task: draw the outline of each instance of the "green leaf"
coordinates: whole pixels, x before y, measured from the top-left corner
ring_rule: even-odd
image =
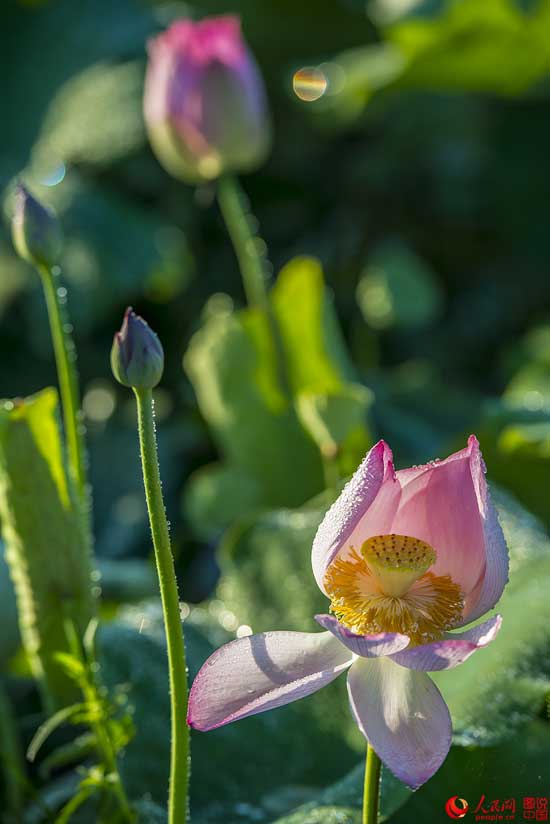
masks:
[[[57,394],[52,388],[23,401],[5,401],[0,409],[0,510],[7,560],[16,591],[21,632],[24,646],[35,676],[41,685],[47,706],[51,709],[71,703],[78,697],[78,690],[54,659],[55,652],[70,652],[64,625],[68,620],[81,635],[94,614],[94,600],[92,595],[90,546],[78,502],[65,471],[57,414]]]
[[[55,818],[54,824],[68,824],[76,811],[97,791],[97,787],[94,784],[82,783],[76,792]]]
[[[19,629],[16,600],[14,586],[10,576],[9,568],[5,558],[5,549],[2,541],[0,544],[0,623],[3,629],[0,639],[0,662],[6,662],[13,656],[20,646],[21,641]]]
[[[184,503],[186,515],[190,522],[194,533],[205,540],[215,540],[227,525],[232,521],[239,510],[252,513],[261,509],[262,499],[262,492],[258,482],[247,473],[229,465],[215,464],[207,464],[193,473],[184,491]]]
[[[369,261],[368,265],[359,282],[357,290],[357,299],[364,318],[375,329],[384,329],[396,326],[408,329],[420,328],[438,319],[443,309],[443,293],[436,275],[428,265],[411,249],[401,241],[391,241],[376,249]]]
[[[46,779],[50,776],[53,771],[57,771],[65,768],[71,765],[83,762],[87,758],[95,751],[96,743],[95,736],[91,733],[84,733],[73,740],[58,747],[50,753],[40,762],[39,771],[41,778]]]
[[[209,426],[223,459],[222,470],[209,469],[195,477],[200,489],[188,491],[187,500],[191,512],[214,514],[216,524],[226,525],[251,504],[255,507],[300,505],[323,488],[323,473],[318,449],[301,425],[294,407],[284,396],[279,385],[273,349],[265,317],[259,310],[249,309],[233,312],[229,301],[215,296],[207,307],[205,323],[192,339],[184,361],[186,370],[194,387],[202,414]],[[353,372],[345,352],[332,304],[325,289],[320,265],[310,258],[298,258],[282,269],[271,294],[274,313],[280,328],[292,393],[345,394]],[[246,478],[241,493],[239,478]]]
[[[145,799],[137,802],[132,806],[137,815],[137,820],[136,824],[167,824],[168,820],[167,813],[165,807],[157,804],[149,800]]]
[[[550,3],[546,0],[537,0],[532,8],[524,11],[512,0],[450,0],[438,6],[434,14],[405,16],[382,28],[383,43],[347,51],[337,56],[337,62],[345,71],[347,81],[341,93],[323,99],[319,106],[320,111],[340,113],[346,117],[356,117],[375,95],[402,89],[411,89],[472,92],[515,96],[527,93],[550,74],[549,39]]]
[[[317,625],[313,622],[313,614],[326,611],[328,602],[315,583],[311,569],[311,544],[325,509],[330,505],[329,497],[324,495],[300,510],[276,510],[237,524],[226,534],[220,549],[221,576],[218,593],[222,601],[237,617],[238,623],[251,626],[255,632],[279,629],[313,631]]]
[[[343,388],[345,381],[354,379],[354,370],[347,354],[332,301],[326,290],[321,266],[315,258],[299,257],[294,259],[281,270],[271,293],[273,308],[280,328],[293,394],[305,391],[324,393],[336,392]]]
[[[0,760],[4,797],[4,804],[7,820],[15,821],[20,817],[24,801],[24,789],[26,782],[26,768],[14,706],[11,702],[3,683],[0,683]]]
[[[494,799],[499,799],[500,806],[505,799],[515,798],[517,807],[524,796],[545,796],[547,777],[540,764],[547,764],[550,756],[550,730],[548,724],[539,720],[530,724],[522,734],[517,734],[497,747],[481,748],[453,746],[445,762],[435,776],[413,794],[384,769],[382,776],[379,822],[390,822],[394,824],[407,824],[426,821],[442,824],[449,821],[444,805],[449,797],[458,795],[468,800],[471,815],[480,800],[485,799],[484,806],[488,808]],[[338,824],[359,824],[361,819],[363,766],[359,765],[348,776],[327,789],[314,801],[302,806],[290,814],[278,819],[276,824],[315,824],[328,821]]]
[[[483,421],[477,429],[482,449],[495,481],[511,490],[521,503],[550,526],[550,517],[546,492],[546,485],[550,468],[550,416],[546,410],[531,412],[498,404],[491,407],[483,417]]]
[[[367,416],[374,399],[373,393],[362,385],[350,383],[344,386],[337,395],[304,393],[298,395],[296,404],[299,418],[305,428],[314,440],[323,456],[328,459],[337,459],[341,477],[349,475],[358,465],[371,443],[371,439],[367,425]]]
[[[145,143],[145,132],[142,111],[143,66],[139,61],[117,64],[97,63],[74,76],[64,84],[52,101],[43,121],[41,132],[35,145],[33,162],[42,168],[43,172],[54,171],[57,163],[74,164],[82,163],[100,166],[109,165],[135,151]]]
[[[117,192],[108,191],[75,167],[70,167],[59,185],[48,187],[40,184],[41,177],[31,167],[21,173],[40,193],[40,199],[54,208],[62,224],[65,238],[60,262],[70,290],[72,321],[82,329],[110,311],[114,300],[121,303],[133,300],[137,291],[143,291],[150,299],[164,302],[185,289],[192,274],[193,262],[185,234],[163,216]],[[8,191],[4,208],[9,212],[9,198],[13,193]]]
[[[67,653],[55,652],[54,657],[55,661],[59,664],[70,678],[78,684],[86,672],[85,668],[82,662],[72,654]]]
[[[335,824],[359,824],[363,798],[364,764],[359,764],[349,774],[326,789],[312,802],[305,804],[293,813],[280,819],[281,824],[313,824],[317,822],[331,821]],[[379,803],[378,824],[385,822],[402,806],[407,802],[413,792],[395,778],[388,769],[382,766]]]
[[[353,765],[357,757],[348,744],[339,717],[338,705],[345,710],[344,702],[336,699],[332,686],[305,701],[204,734],[192,733],[193,777],[191,784],[192,821],[213,822],[241,821],[246,808],[258,812],[265,796],[274,792],[273,769],[277,770],[277,784],[289,787],[314,787],[297,798],[310,798],[320,788]],[[135,709],[136,736],[129,744],[119,764],[124,784],[131,799],[140,798],[147,790],[155,803],[165,803],[169,761],[169,713],[168,678],[161,611],[158,603],[136,606],[121,611],[116,624],[101,627],[99,641],[103,656],[103,675],[109,685],[125,682],[131,684],[129,700]],[[191,680],[215,647],[233,637],[217,622],[224,619],[224,612],[215,618],[216,600],[209,608],[194,608],[184,622],[187,656]],[[295,805],[297,796],[294,792],[287,804],[274,806],[268,819]]]
[[[540,0],[532,12],[522,12],[513,0],[487,0],[481,5],[473,0],[453,1],[434,19],[405,21],[389,29],[389,39],[401,48],[410,60],[401,83],[408,86],[476,91],[515,95],[523,92],[548,73],[550,66],[548,51],[549,40],[547,30],[550,8],[547,0]]]
[[[82,711],[86,706],[82,703],[77,703],[59,710],[55,713],[42,724],[34,735],[27,749],[27,757],[30,762],[34,761],[39,750],[50,735],[61,725]]]

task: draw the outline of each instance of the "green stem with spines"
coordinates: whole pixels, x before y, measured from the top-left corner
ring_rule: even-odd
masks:
[[[68,325],[56,282],[57,274],[50,267],[42,266],[40,272],[45,295],[56,362],[63,413],[69,468],[77,487],[84,511],[89,512],[86,474],[86,457],[82,418],[80,407],[78,376],[76,365],[76,350]]]
[[[219,179],[217,190],[218,203],[237,258],[248,305],[264,313],[267,323],[273,347],[277,376],[282,392],[291,401],[291,391],[283,344],[278,324],[267,291],[266,277],[262,257],[258,250],[258,236],[252,231],[250,223],[252,216],[249,210],[244,206],[245,195],[237,178],[227,175]]]
[[[150,389],[134,389],[137,403],[139,435],[144,484],[159,581],[168,650],[171,708],[171,763],[169,797],[169,824],[184,824],[188,819],[189,746],[189,730],[186,722],[188,689],[185,647],[180,615],[180,607],[175,570],[170,541],[168,524],[163,500],[157,450],[152,393]]]
[[[362,824],[377,824],[378,818],[379,795],[380,783],[381,762],[378,756],[369,743],[367,744],[363,798]]]

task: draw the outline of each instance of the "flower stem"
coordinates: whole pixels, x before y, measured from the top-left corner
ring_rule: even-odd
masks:
[[[381,763],[379,758],[371,745],[367,743],[366,763],[365,770],[363,801],[362,824],[377,824]]]
[[[54,271],[46,266],[41,266],[40,272],[45,294],[57,368],[67,445],[69,467],[76,484],[84,509],[88,510],[85,449],[81,416],[76,363],[76,350],[70,332],[70,328],[64,316],[64,310],[57,286]]]
[[[137,405],[141,457],[146,497],[159,581],[167,642],[171,701],[171,764],[169,798],[169,824],[186,824],[188,811],[189,749],[189,731],[186,721],[188,690],[184,640],[181,623],[178,590],[162,493],[157,450],[152,393],[150,389],[134,389]]]
[[[264,267],[261,254],[258,249],[260,238],[252,231],[251,224],[252,215],[245,205],[246,196],[241,187],[237,178],[225,175],[218,182],[217,196],[221,212],[234,248],[238,262],[248,305],[252,308],[257,308],[265,314],[273,346],[277,375],[280,387],[288,400],[291,396],[290,386],[281,334],[268,295]]]

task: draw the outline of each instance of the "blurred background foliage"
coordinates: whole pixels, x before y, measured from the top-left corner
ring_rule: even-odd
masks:
[[[312,613],[326,607],[310,581],[309,546],[338,479],[348,475],[375,438],[388,439],[399,466],[428,461],[461,446],[471,430],[478,433],[492,480],[517,498],[499,497],[517,574],[505,597],[503,641],[439,683],[455,714],[456,747],[439,776],[412,797],[385,784],[387,796],[404,804],[401,811],[382,805],[390,820],[444,820],[442,804],[450,794],[535,794],[549,777],[550,738],[544,701],[550,693],[547,602],[550,453],[550,198],[544,181],[550,176],[550,0],[385,0],[154,2],[150,0],[4,0],[0,13],[0,180],[5,221],[0,230],[0,397],[26,396],[56,380],[39,280],[13,253],[8,230],[14,181],[19,173],[59,213],[66,236],[62,265],[79,357],[93,486],[95,537],[106,605],[156,593],[130,395],[113,383],[107,361],[112,337],[127,303],[146,317],[166,346],[166,374],[156,396],[163,480],[183,597],[191,605],[186,623],[192,668],[196,670],[213,647],[237,633],[279,628],[313,630]],[[275,278],[271,299],[283,336],[292,403],[281,393],[264,317],[245,305],[238,269],[210,187],[189,188],[167,177],[147,145],[141,112],[146,40],[179,16],[237,12],[266,79],[275,128],[274,149],[265,167],[244,181]],[[358,774],[320,794],[354,765],[362,745],[348,715],[342,683],[305,702],[194,740],[194,821],[358,822]],[[122,769],[134,798],[152,784],[150,797],[141,800],[143,821],[162,821],[168,748],[164,655],[154,602],[126,608],[104,631],[104,667],[107,680],[132,682],[138,732]],[[16,664],[8,682],[25,742],[38,704]],[[11,583],[0,568],[4,634],[0,652],[4,662],[18,647]],[[73,786],[64,773],[43,786],[33,822]]]

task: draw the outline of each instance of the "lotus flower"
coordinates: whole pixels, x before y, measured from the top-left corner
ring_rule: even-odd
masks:
[[[170,173],[190,183],[211,180],[228,171],[248,171],[254,169],[264,160],[270,145],[270,125],[264,86],[259,70],[242,36],[239,19],[234,15],[207,18],[196,23],[189,19],[178,20],[165,32],[150,42],[144,101],[144,116],[152,146],[160,161]]]
[[[508,557],[505,541],[487,488],[484,466],[477,439],[471,435],[467,447],[443,460],[394,472],[391,450],[382,440],[373,447],[321,523],[313,543],[312,565],[317,584],[330,600],[330,614],[314,616],[325,633],[269,632],[235,640],[216,651],[200,669],[189,697],[188,724],[199,730],[208,730],[307,696],[348,670],[348,691],[351,710],[361,731],[394,776],[416,789],[434,774],[446,758],[451,742],[451,719],[446,703],[427,672],[454,668],[494,639],[502,622],[498,615],[467,630],[455,631],[483,616],[499,599],[508,578]]]

